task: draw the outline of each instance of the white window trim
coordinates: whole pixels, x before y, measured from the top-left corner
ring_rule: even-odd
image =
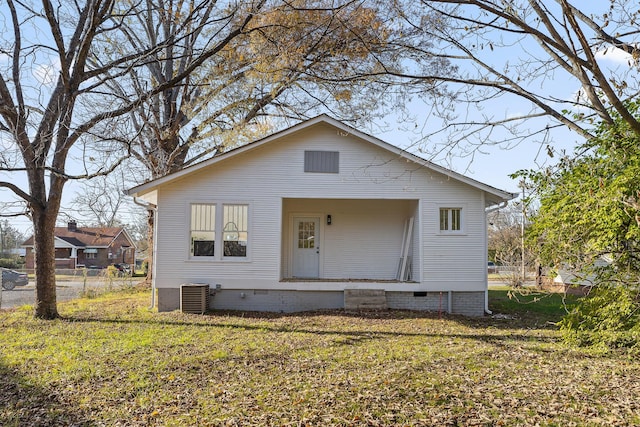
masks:
[[[244,263],[251,262],[251,258],[253,243],[253,234],[252,229],[253,225],[252,206],[252,202],[248,201],[244,201],[221,199],[223,200],[192,200],[188,202],[185,209],[187,218],[185,231],[186,235],[186,261],[196,263]],[[191,205],[207,204],[216,206],[215,231],[215,239],[214,256],[195,256],[191,255],[191,244],[190,240],[191,230]],[[247,215],[248,219],[247,230],[247,257],[232,257],[223,255],[224,212],[223,205],[245,205],[248,209]]]
[[[437,221],[436,222],[436,233],[440,235],[446,236],[459,235],[466,235],[466,216],[467,208],[466,204],[441,204],[443,205],[438,205],[435,213]],[[459,209],[460,211],[460,230],[440,230],[440,213],[442,209],[446,209],[450,210]]]

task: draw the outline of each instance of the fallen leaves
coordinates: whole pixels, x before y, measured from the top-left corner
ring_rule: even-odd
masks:
[[[376,426],[458,425],[473,426],[526,425],[640,425],[640,362],[620,356],[594,357],[582,351],[561,346],[556,331],[518,323],[497,325],[493,319],[438,318],[425,313],[387,312],[362,316],[337,312],[279,315],[221,313],[208,316],[185,315],[180,313],[144,313],[137,309],[133,299],[119,306],[113,299],[104,310],[97,301],[86,312],[74,307],[74,321],[41,322],[9,312],[0,313],[0,425],[41,425],[178,426],[303,425]],[[146,296],[139,296],[139,304],[146,304]],[[30,350],[30,342],[37,343],[37,351]]]

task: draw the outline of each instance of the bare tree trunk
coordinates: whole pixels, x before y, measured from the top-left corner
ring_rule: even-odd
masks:
[[[59,317],[57,307],[55,277],[55,255],[54,232],[55,223],[57,212],[53,213],[46,210],[33,212],[34,240],[35,270],[36,298],[35,317],[43,319],[53,319]]]

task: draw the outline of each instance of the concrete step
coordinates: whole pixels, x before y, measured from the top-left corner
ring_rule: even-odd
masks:
[[[383,310],[388,309],[385,291],[377,289],[346,289],[344,292],[344,306],[346,311],[355,310]]]

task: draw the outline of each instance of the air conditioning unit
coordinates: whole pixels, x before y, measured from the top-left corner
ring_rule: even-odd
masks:
[[[180,310],[185,313],[204,314],[209,308],[209,284],[182,284],[180,287]]]

